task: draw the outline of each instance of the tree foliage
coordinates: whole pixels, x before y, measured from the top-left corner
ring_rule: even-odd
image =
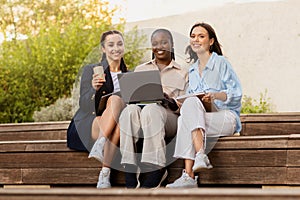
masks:
[[[59,98],[69,96],[78,71],[82,66],[85,59],[89,54],[99,43],[101,33],[110,29],[117,29],[123,32],[124,26],[124,21],[116,25],[112,25],[112,17],[118,8],[110,9],[107,2],[96,0],[12,0],[2,0],[0,3],[1,7],[0,24],[0,32],[5,36],[0,48],[0,123],[13,122],[21,122],[32,121],[32,115],[34,111],[46,106],[53,104]],[[142,39],[137,37],[134,31],[126,37],[137,43],[132,42],[129,51],[136,53],[127,58],[129,65],[135,66],[143,52],[134,50]]]

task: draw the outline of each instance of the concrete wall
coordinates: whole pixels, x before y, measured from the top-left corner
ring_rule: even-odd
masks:
[[[209,23],[215,28],[219,41],[223,47],[223,53],[231,63],[238,75],[242,83],[244,94],[253,98],[258,99],[260,93],[263,93],[267,88],[267,95],[274,106],[275,111],[281,112],[300,111],[299,89],[300,83],[299,77],[300,73],[300,1],[296,0],[285,0],[287,1],[236,4],[232,3],[221,6],[204,9],[194,12],[143,21],[127,23],[126,30],[128,30],[135,26],[149,33],[156,28],[163,27],[171,30],[175,37],[175,47],[176,55],[180,63],[188,67],[184,61],[184,49],[188,42],[188,36],[191,26],[196,22],[205,22]],[[199,5],[202,1],[195,1],[195,6]],[[145,45],[150,47],[150,43]]]

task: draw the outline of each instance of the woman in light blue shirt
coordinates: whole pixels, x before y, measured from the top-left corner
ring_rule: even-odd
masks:
[[[205,93],[201,100],[197,97],[189,97],[183,103],[180,111],[181,115],[178,119],[178,126],[176,143],[174,157],[185,159],[185,168],[183,171],[182,176],[173,183],[166,186],[169,187],[197,187],[197,176],[194,175],[202,168],[213,168],[206,154],[211,150],[213,146],[208,148],[207,142],[215,143],[220,136],[229,136],[241,130],[241,122],[239,117],[241,106],[242,91],[240,82],[230,63],[222,55],[222,51],[214,30],[209,24],[203,23],[197,23],[191,28],[190,35],[190,44],[186,51],[190,57],[190,61],[195,62],[190,66],[189,73],[189,85],[187,93],[191,94],[201,92]],[[214,112],[207,112],[204,107],[204,103],[213,103],[217,107],[218,111]],[[210,141],[206,138],[214,139]]]

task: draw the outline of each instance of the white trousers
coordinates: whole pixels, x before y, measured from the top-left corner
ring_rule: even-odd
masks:
[[[143,146],[141,158],[141,162],[145,163],[149,163],[163,167],[166,165],[166,146],[165,137],[175,136],[177,128],[177,122],[178,116],[168,109],[166,109],[160,105],[155,103],[144,106],[142,110],[139,106],[133,104],[127,105],[125,109],[122,112],[119,119],[120,127],[120,150],[122,155],[121,164],[130,164],[137,165],[136,143],[140,137],[144,138],[143,142]]]
[[[180,111],[181,115],[178,119],[178,126],[176,142],[174,157],[194,160],[196,152],[193,144],[192,135],[192,131],[200,128],[204,130],[204,142],[204,146],[206,154],[210,152],[220,136],[229,136],[233,134],[235,130],[236,124],[236,118],[233,112],[228,110],[224,110],[216,112],[206,112],[200,100],[196,97],[190,97],[184,101]]]

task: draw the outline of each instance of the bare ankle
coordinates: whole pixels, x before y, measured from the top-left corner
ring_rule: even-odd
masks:
[[[195,178],[194,171],[193,173],[192,169],[188,170],[186,170],[186,172],[190,177],[194,179]]]

